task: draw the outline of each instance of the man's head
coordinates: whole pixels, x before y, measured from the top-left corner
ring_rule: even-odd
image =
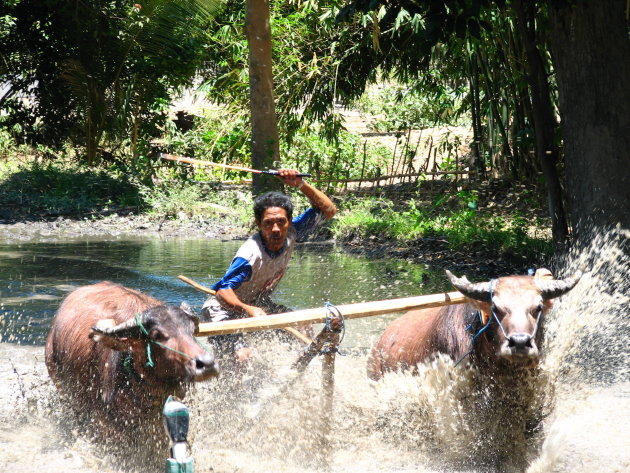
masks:
[[[277,192],[268,192],[257,197],[254,201],[254,212],[256,223],[260,231],[264,244],[270,251],[277,252],[284,246],[292,218],[293,208],[290,198],[284,194]]]

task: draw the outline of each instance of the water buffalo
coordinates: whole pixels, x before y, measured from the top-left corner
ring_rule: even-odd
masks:
[[[377,381],[387,372],[408,370],[413,374],[421,374],[419,363],[436,357],[434,376],[425,377],[428,392],[438,387],[440,395],[431,395],[418,405],[421,411],[418,428],[427,430],[446,447],[440,456],[445,462],[453,462],[456,469],[473,467],[481,471],[524,472],[531,454],[539,444],[542,423],[553,401],[553,384],[549,376],[538,365],[543,335],[544,314],[551,305],[551,300],[569,292],[583,276],[581,270],[563,280],[554,280],[549,270],[539,269],[534,276],[510,276],[475,284],[446,272],[452,284],[469,299],[469,303],[431,309],[411,311],[391,323],[374,346],[368,364],[368,376]],[[441,359],[447,356],[457,363],[465,361],[473,371],[439,370]]]
[[[158,300],[134,290],[108,281],[78,288],[68,295],[55,315],[46,344],[45,356],[48,372],[59,390],[69,398],[79,411],[97,422],[98,435],[119,438],[121,433],[134,431],[143,439],[152,432],[162,437],[160,411],[168,395],[184,396],[188,384],[218,375],[213,356],[202,348],[194,338],[197,320],[188,306],[183,303],[181,307],[167,306]]]
[[[385,372],[409,369],[414,370],[418,364],[434,354],[444,353],[457,362],[467,357],[478,366],[535,366],[539,358],[542,333],[543,315],[551,305],[551,300],[568,292],[577,284],[582,275],[581,270],[563,280],[554,280],[548,270],[539,268],[533,276],[510,276],[474,284],[468,281],[466,277],[458,278],[448,271],[446,273],[452,284],[469,299],[469,303],[429,309],[410,311],[390,324],[373,348],[368,364],[368,374],[371,379],[379,380]]]

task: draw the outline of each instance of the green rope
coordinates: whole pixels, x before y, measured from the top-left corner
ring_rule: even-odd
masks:
[[[148,343],[146,344],[148,362],[147,360],[146,366],[151,368],[155,366],[151,356],[151,344],[157,345],[163,348],[174,352],[190,359],[194,359],[194,357],[182,352],[167,346],[159,342],[150,339],[148,330],[143,326],[140,316],[139,311],[135,316],[136,321],[141,331],[147,338]]]

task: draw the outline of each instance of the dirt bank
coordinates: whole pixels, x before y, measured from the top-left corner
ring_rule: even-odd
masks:
[[[26,220],[13,223],[0,223],[0,241],[9,242],[28,242],[51,241],[63,239],[70,239],[93,236],[100,236],[116,238],[147,236],[170,238],[193,238],[234,239],[243,238],[248,234],[248,230],[217,219],[193,218],[167,219],[150,217],[145,215],[138,215],[132,212],[123,212],[99,217],[95,216],[76,218],[60,216],[53,220]]]

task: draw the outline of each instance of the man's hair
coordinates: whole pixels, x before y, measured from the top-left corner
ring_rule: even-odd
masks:
[[[261,221],[264,213],[267,208],[274,207],[278,207],[283,209],[287,212],[287,217],[291,222],[293,211],[293,206],[290,198],[285,194],[278,192],[268,192],[259,196],[254,199],[254,216],[257,221]]]

